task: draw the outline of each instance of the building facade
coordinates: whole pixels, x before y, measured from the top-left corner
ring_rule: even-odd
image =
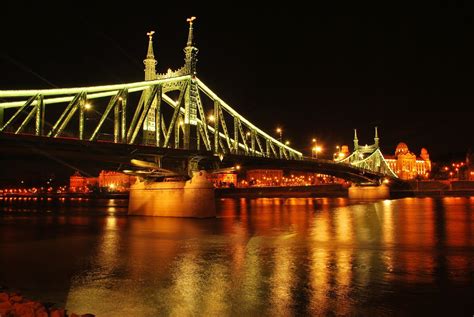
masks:
[[[409,180],[419,178],[428,178],[430,174],[431,170],[431,162],[428,151],[423,147],[418,158],[414,153],[410,151],[408,147],[404,142],[400,142],[397,146],[395,152],[393,156],[384,156],[386,161],[392,170],[396,173],[398,177],[404,180]]]
[[[250,186],[280,186],[282,182],[283,174],[283,170],[263,169],[255,169],[253,170],[248,170],[246,173],[246,177],[247,181]]]
[[[124,191],[128,191],[130,187],[130,184],[134,181],[134,177],[119,172],[102,170],[99,175],[98,180],[98,184],[100,188],[106,188],[111,191],[116,191],[120,192]]]
[[[95,177],[86,177],[80,174],[77,170],[71,177],[70,175],[70,183],[69,188],[70,192],[89,192],[93,186],[97,185],[98,181],[99,180]]]
[[[237,185],[237,174],[235,173],[216,173],[214,174],[210,174],[210,180],[214,185],[214,186],[219,188],[224,187],[236,187]]]

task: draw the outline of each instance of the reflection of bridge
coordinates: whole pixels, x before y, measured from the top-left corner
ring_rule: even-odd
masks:
[[[209,157],[220,157],[221,161],[246,162],[247,166],[285,167],[313,171],[359,181],[378,180],[385,176],[397,177],[392,172],[376,164],[379,154],[365,158],[364,162],[375,161],[367,164],[352,160],[353,156],[344,161],[353,164],[341,164],[320,160],[304,160],[302,153],[282,143],[260,129],[237,112],[196,77],[197,50],[193,42],[193,19],[189,19],[189,29],[184,66],[174,71],[170,69],[164,74],[156,74],[155,67],[157,63],[154,57],[152,32],[148,33],[149,42],[145,66],[145,81],[133,83],[91,87],[57,89],[0,91],[0,132],[3,151],[14,151],[21,145],[16,140],[39,146],[44,150],[55,151],[55,155],[67,152],[85,156],[100,153],[110,155],[117,159],[115,152],[122,153],[127,160],[133,155],[172,155],[183,158],[198,154]],[[88,120],[90,106],[101,116],[93,127]],[[88,149],[78,153],[73,147]],[[109,139],[104,132],[109,132]]]

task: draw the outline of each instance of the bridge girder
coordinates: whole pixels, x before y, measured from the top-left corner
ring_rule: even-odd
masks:
[[[10,116],[6,123],[0,122],[0,132],[8,132],[16,134],[31,134],[55,138],[73,138],[96,141],[101,139],[101,132],[110,131],[114,138],[110,141],[115,143],[140,144],[137,140],[140,133],[144,134],[143,123],[150,112],[154,114],[153,146],[157,147],[172,148],[171,140],[174,133],[175,147],[186,149],[199,148],[202,142],[206,150],[219,154],[228,154],[291,159],[302,159],[302,153],[282,143],[260,129],[237,112],[195,76],[180,76],[135,83],[103,86],[37,90],[22,90],[0,91],[0,108],[4,116]],[[85,118],[88,102],[104,103],[104,99],[106,104],[100,113],[100,121],[92,126]],[[166,120],[163,103],[171,105],[172,117]],[[200,93],[203,93],[209,101],[211,111],[207,112]],[[194,102],[197,110],[195,114],[185,113],[190,110],[186,103]],[[227,126],[229,121],[234,122],[233,136],[229,132]],[[179,92],[178,101],[173,100],[169,93]],[[27,129],[34,116],[34,133]],[[215,122],[210,121],[205,115],[211,112]],[[78,113],[78,123],[73,123],[71,119]],[[261,139],[267,143],[266,151],[262,148]],[[59,110],[63,110],[59,118],[53,114]],[[134,102],[132,96],[140,95],[138,102]],[[128,117],[129,109],[134,109],[132,118]],[[107,129],[107,120],[113,121],[113,125]],[[194,126],[195,136],[191,137],[190,130]],[[215,136],[212,143],[209,135]],[[44,131],[47,126],[53,126]]]

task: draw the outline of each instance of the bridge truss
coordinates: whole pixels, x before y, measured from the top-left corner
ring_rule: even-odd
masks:
[[[345,158],[336,161],[337,163],[342,164],[349,164],[362,170],[366,170],[371,172],[380,174],[392,178],[396,179],[399,177],[393,171],[388,164],[383,155],[379,147],[379,140],[377,127],[375,127],[375,131],[374,144],[371,145],[359,146],[359,144],[357,136],[357,132],[355,130],[354,137],[354,152],[350,155]]]
[[[286,159],[302,159],[302,153],[282,143],[260,129],[240,114],[203,83],[196,75],[197,49],[193,43],[193,18],[187,19],[190,25],[185,55],[185,65],[179,69],[162,74],[156,73],[152,39],[153,31],[148,33],[149,41],[147,56],[145,60],[145,81],[125,84],[101,86],[57,89],[0,91],[0,132],[18,134],[31,134],[39,137],[60,138],[73,138],[90,141],[106,141],[125,144],[133,144],[176,149],[206,151],[216,154],[229,154]]]
[[[37,90],[0,91],[0,108],[1,114],[0,132],[10,132],[16,134],[32,134],[39,136],[56,138],[67,137],[77,138],[81,140],[96,141],[104,137],[100,133],[108,128],[113,136],[112,142],[117,143],[152,145],[165,148],[206,150],[218,154],[232,153],[253,156],[293,159],[301,158],[302,154],[270,136],[246,119],[224,101],[201,81],[188,75],[179,77],[125,84],[91,87]],[[152,111],[155,119],[154,137],[144,136],[148,131],[143,130],[144,122]],[[101,115],[97,122],[91,126],[86,117],[89,113],[91,100],[95,111]],[[212,103],[212,110],[207,113],[200,94],[204,94]],[[105,106],[100,111],[96,109],[102,99],[106,99]],[[134,105],[132,94],[139,94],[138,100]],[[169,94],[176,91],[178,96],[175,101]],[[198,110],[194,117],[189,112],[190,108]],[[164,105],[171,106],[171,112],[164,109]],[[45,112],[53,107],[51,117]],[[129,110],[134,116],[128,118]],[[72,124],[75,115],[77,122]],[[191,131],[195,128],[194,137]]]

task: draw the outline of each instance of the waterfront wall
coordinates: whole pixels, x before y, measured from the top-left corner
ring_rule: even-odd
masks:
[[[347,197],[347,189],[340,184],[326,184],[324,185],[298,186],[276,187],[259,187],[237,188],[222,188],[216,189],[216,196],[221,197],[239,197],[243,196],[248,197],[318,197]]]

